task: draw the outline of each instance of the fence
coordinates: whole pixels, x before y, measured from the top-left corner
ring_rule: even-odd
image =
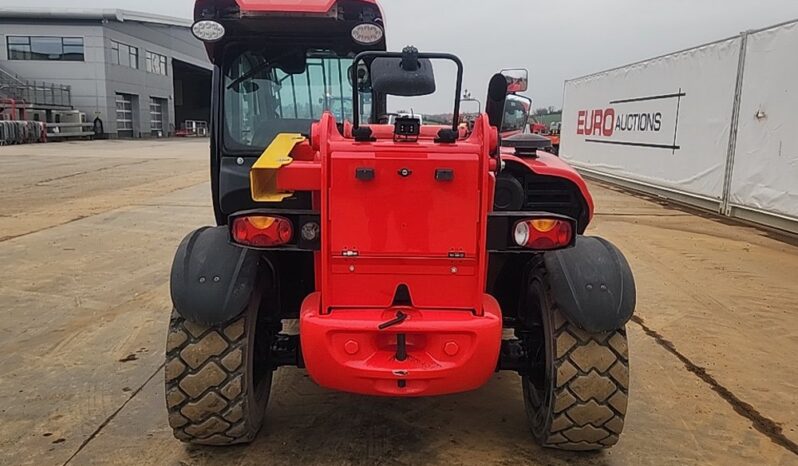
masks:
[[[0,96],[16,100],[26,104],[31,104],[39,106],[48,106],[71,107],[71,87],[67,86],[44,82],[23,80],[12,74],[0,69]]]
[[[745,32],[735,37],[566,82],[562,134],[561,156],[587,174],[616,183],[736,217],[798,233],[798,96],[798,62],[794,57],[798,44],[798,20],[760,30]]]

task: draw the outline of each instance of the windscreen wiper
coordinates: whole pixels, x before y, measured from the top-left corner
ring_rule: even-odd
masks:
[[[289,53],[285,53],[270,61],[267,60],[256,66],[243,75],[236,79],[230,84],[227,87],[228,91],[242,82],[253,77],[265,69],[269,68],[274,63],[289,55]]]
[[[228,91],[243,82],[253,77],[263,70],[268,68],[271,66],[271,62],[265,61],[251,69],[246,73],[233,81],[232,83],[227,86]]]

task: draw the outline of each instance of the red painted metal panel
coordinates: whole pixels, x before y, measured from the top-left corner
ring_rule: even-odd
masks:
[[[450,253],[460,253],[472,258],[476,257],[480,206],[479,153],[440,154],[418,150],[420,146],[408,145],[407,152],[391,153],[369,152],[335,152],[331,161],[330,206],[331,228],[329,232],[332,252],[340,254],[343,250],[356,250],[361,256],[436,257],[448,257]],[[356,180],[355,175],[357,168],[374,169],[374,179],[369,181]],[[436,181],[436,169],[452,170],[454,176],[451,181]]]
[[[400,284],[408,286],[414,305],[420,307],[469,309],[480,315],[487,268],[486,237],[487,215],[492,206],[493,177],[489,170],[490,128],[485,118],[469,140],[441,145],[428,139],[413,143],[397,143],[392,140],[364,143],[345,138],[338,133],[332,115],[325,115],[315,128],[313,146],[318,147],[323,168],[322,211],[323,232],[321,277],[322,313],[328,313],[332,308],[389,306]],[[370,181],[357,180],[356,168],[374,168],[374,179]],[[437,169],[451,169],[455,175],[453,181],[436,181],[435,174]],[[411,175],[404,177],[398,173],[406,168]],[[385,272],[375,272],[378,267],[385,267]]]
[[[479,311],[484,286],[480,285],[480,267],[477,260],[416,258],[378,258],[360,257],[354,258],[332,257],[329,272],[329,286],[324,300],[331,307],[356,307],[361,308],[390,307],[399,286],[404,285],[408,287],[412,303],[418,307],[434,309],[461,309],[471,311]]]

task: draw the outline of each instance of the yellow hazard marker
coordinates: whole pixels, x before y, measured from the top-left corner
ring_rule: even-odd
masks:
[[[283,133],[277,135],[250,170],[250,176],[252,199],[257,202],[269,202],[274,203],[281,202],[294,194],[292,193],[278,192],[277,183],[277,173],[279,169],[294,162],[290,155],[296,145],[303,142],[307,139],[300,134]]]

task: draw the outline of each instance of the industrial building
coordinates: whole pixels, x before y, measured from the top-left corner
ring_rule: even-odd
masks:
[[[78,114],[87,125],[81,130],[105,137],[118,138],[160,137],[172,135],[179,131],[186,121],[208,121],[210,117],[210,100],[211,66],[202,43],[193,37],[188,20],[121,10],[72,10],[0,8],[0,119],[47,121],[56,125],[64,114]]]

